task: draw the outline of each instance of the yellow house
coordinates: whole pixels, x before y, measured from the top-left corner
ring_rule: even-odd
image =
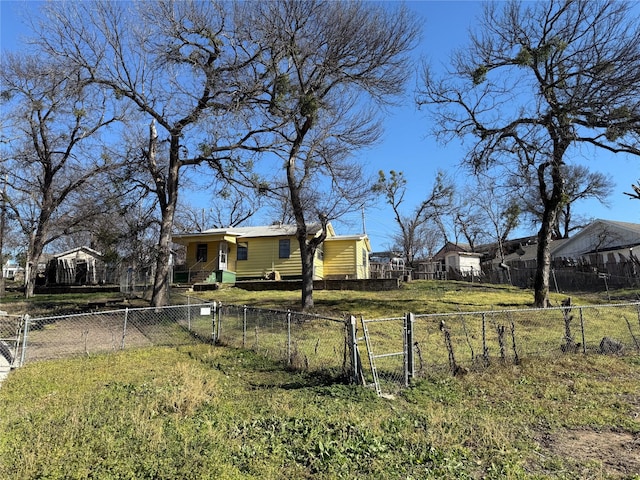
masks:
[[[301,261],[299,245],[295,236],[296,225],[275,224],[270,226],[236,227],[207,230],[199,233],[173,235],[173,242],[186,246],[186,263],[181,270],[177,266],[174,273],[174,281],[185,283],[214,282],[233,283],[237,280],[249,280],[270,278],[291,279],[301,279]],[[371,249],[368,237],[364,235],[337,236],[330,223],[327,229],[327,237],[317,250],[314,260],[314,279],[369,279],[369,270],[368,257]],[[318,235],[322,232],[320,225],[312,225],[308,228],[310,238]]]

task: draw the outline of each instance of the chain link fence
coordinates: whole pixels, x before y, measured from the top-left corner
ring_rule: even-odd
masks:
[[[24,325],[24,316],[10,315],[4,312],[0,312],[0,378],[14,368],[21,365],[22,336]]]
[[[86,355],[154,345],[175,346],[212,341],[214,304],[209,303],[174,306],[159,308],[129,308],[117,310],[35,318],[25,317],[22,346],[23,350],[22,354],[23,362],[60,358],[77,355]]]
[[[569,354],[640,354],[640,303],[623,304],[594,306],[566,306],[553,308],[415,315],[409,314],[403,317],[379,319],[362,319],[371,370],[377,391],[392,393],[409,384],[411,380],[434,374],[447,373],[458,375],[494,364],[519,364],[524,357],[557,357]]]
[[[359,364],[354,354],[355,322],[297,312],[272,310],[222,304],[216,302],[191,304],[192,298],[185,297],[178,300],[187,304],[158,308],[135,308],[35,318],[20,317],[4,328],[5,323],[0,323],[4,340],[0,345],[8,348],[7,340],[12,340],[11,358],[21,357],[18,366],[26,362],[111,352],[131,348],[153,346],[175,346],[206,342],[252,350],[293,370],[313,372],[337,378],[353,378],[354,365]]]
[[[252,350],[293,370],[304,371],[345,379],[375,387],[377,394],[394,393],[414,380],[434,374],[460,374],[494,365],[518,364],[526,357],[552,358],[570,354],[640,354],[640,303],[593,306],[574,306],[569,304],[555,308],[426,314],[374,319],[359,319],[362,331],[358,332],[356,319],[352,316],[340,319],[289,311],[271,310],[212,302],[191,304],[188,297],[185,304],[161,308],[136,308],[37,318],[0,315],[0,362],[11,368],[30,361],[85,355],[156,345],[174,346],[206,342]]]
[[[213,336],[217,343],[239,348],[250,349],[260,354],[280,362],[292,369],[327,374],[332,376],[351,377],[354,363],[351,346],[353,342],[348,327],[349,323],[344,320],[297,312],[262,309],[245,306],[218,304],[218,318]]]

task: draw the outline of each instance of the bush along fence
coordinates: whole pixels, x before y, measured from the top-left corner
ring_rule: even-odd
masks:
[[[416,380],[432,374],[449,373],[456,376],[497,364],[519,364],[524,358],[537,357],[553,358],[569,354],[640,354],[640,303],[591,306],[573,306],[568,299],[558,308],[510,310],[417,315],[409,313],[402,317],[374,319],[361,319],[373,384],[378,394],[392,393]]]

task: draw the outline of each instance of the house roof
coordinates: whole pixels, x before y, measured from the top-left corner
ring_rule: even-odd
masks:
[[[257,226],[235,227],[209,229],[202,232],[183,234],[175,234],[173,239],[182,239],[195,238],[207,236],[226,236],[242,238],[256,238],[269,237],[292,236],[296,234],[297,225],[283,224],[273,224],[266,226]],[[315,235],[320,232],[322,228],[320,224],[313,223],[306,226],[309,235]],[[327,224],[328,236],[334,237],[335,233],[331,224]]]
[[[77,247],[61,253],[54,254],[51,258],[58,258],[82,251],[92,256],[101,258],[103,254],[89,247],[85,246],[80,246],[82,247]]]
[[[505,256],[504,259],[505,263],[515,261],[522,261],[537,260],[537,243],[533,244],[521,245],[516,251]],[[549,245],[551,255],[553,256],[554,252],[564,245],[569,239],[559,239],[555,240],[552,240]],[[493,263],[499,263],[502,261],[497,257],[492,260]]]
[[[456,243],[448,241],[433,257],[435,261],[445,257],[447,253],[455,252],[459,254],[469,253],[473,253],[471,248],[469,244],[463,243]],[[471,256],[483,256],[480,254],[476,255]]]
[[[556,253],[559,255],[563,254],[569,256],[582,255],[590,253],[630,248],[640,245],[640,224],[625,222],[597,219],[585,227],[575,235],[568,239],[566,243],[562,245],[562,250]]]

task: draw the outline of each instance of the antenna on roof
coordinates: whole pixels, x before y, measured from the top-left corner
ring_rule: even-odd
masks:
[[[365,217],[365,209],[363,204],[362,209],[362,228],[363,234],[367,235],[366,234],[366,230]]]

